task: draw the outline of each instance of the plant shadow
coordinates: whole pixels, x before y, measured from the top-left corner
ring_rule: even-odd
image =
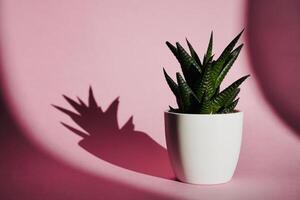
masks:
[[[99,158],[117,166],[138,172],[154,176],[170,179],[175,179],[168,158],[167,150],[155,141],[149,136],[146,133],[134,130],[133,117],[132,115],[123,127],[119,128],[117,118],[117,114],[119,102],[119,98],[116,98],[110,105],[106,111],[103,111],[96,101],[91,86],[89,90],[88,104],[84,103],[79,97],[76,101],[64,95],[65,100],[70,104],[77,113],[59,106],[53,105],[55,108],[69,116],[84,132],[62,122],[62,125],[83,139],[79,142],[79,146]]]

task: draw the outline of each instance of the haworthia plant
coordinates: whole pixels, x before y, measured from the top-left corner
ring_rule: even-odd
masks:
[[[222,91],[220,91],[220,86],[222,82],[238,56],[243,46],[243,43],[235,48],[238,41],[243,32],[242,30],[228,45],[221,54],[218,59],[215,60],[212,52],[213,48],[213,31],[211,34],[207,50],[203,58],[202,62],[190,42],[186,39],[189,50],[189,54],[178,42],[174,45],[167,41],[166,44],[180,64],[183,76],[178,72],[176,74],[176,82],[170,77],[164,69],[163,70],[167,83],[174,94],[179,108],[174,108],[170,106],[170,111],[174,112],[183,113],[205,114],[226,113],[234,112],[239,100],[237,97],[240,91],[239,86],[251,75],[247,75],[237,80]]]

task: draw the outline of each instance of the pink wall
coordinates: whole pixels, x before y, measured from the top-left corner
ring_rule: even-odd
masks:
[[[280,119],[269,105],[277,105],[264,100],[262,91],[267,91],[261,76],[274,67],[260,55],[268,53],[267,59],[272,58],[272,51],[278,57],[271,42],[266,46],[260,43],[267,41],[260,38],[258,33],[263,33],[266,39],[269,35],[275,37],[271,31],[264,31],[263,20],[273,20],[271,13],[278,12],[266,3],[259,4],[258,1],[245,2],[236,0],[226,1],[69,1],[30,1],[1,0],[0,24],[1,34],[1,71],[4,95],[15,118],[21,126],[23,132],[39,151],[64,166],[63,171],[52,167],[53,174],[83,173],[82,177],[93,176],[92,180],[85,178],[86,184],[106,185],[110,182],[116,182],[110,188],[119,188],[130,187],[131,193],[121,192],[123,198],[131,199],[136,189],[139,195],[149,199],[155,198],[152,194],[171,199],[199,199],[203,198],[220,199],[299,199],[300,159],[300,151],[299,140],[294,131]],[[248,38],[243,37],[246,47],[225,81],[225,85],[245,74],[254,74],[242,87],[239,109],[245,111],[245,121],[243,145],[240,160],[236,174],[232,182],[224,185],[208,187],[188,185],[174,181],[166,155],[163,125],[163,112],[170,103],[174,105],[175,101],[164,80],[162,73],[163,66],[172,74],[179,70],[179,66],[164,44],[166,40],[184,42],[186,36],[202,54],[206,46],[211,29],[215,34],[215,50],[218,55],[222,49],[243,27],[247,27]],[[74,99],[78,96],[87,102],[89,85],[93,88],[95,97],[99,105],[105,110],[119,96],[119,107],[112,107],[109,113],[100,117],[93,111],[84,118],[76,119],[80,121],[81,128],[70,118],[50,105],[54,104],[72,110],[71,106],[61,97],[62,93]],[[29,170],[20,174],[37,185],[44,183],[46,193],[51,193],[51,188],[58,193],[58,188],[47,184],[47,179],[41,175],[37,178],[27,178],[35,171]],[[82,187],[82,193],[77,192],[69,195],[82,195],[88,193],[92,198],[101,195],[97,187]],[[82,141],[83,128],[91,133],[102,142],[96,143],[89,139]],[[22,186],[22,179],[9,188],[13,192],[34,193],[29,187],[26,191],[16,189]],[[132,115],[135,131],[130,125],[123,129],[118,129],[126,123]],[[62,121],[82,132],[71,131],[58,122]],[[277,81],[275,72],[271,74],[268,80],[274,80],[281,85],[279,81],[289,80],[289,77]],[[265,19],[260,6],[264,6],[271,17]],[[34,170],[35,160],[27,154]],[[39,161],[42,165],[39,169],[47,170],[43,161]],[[73,187],[80,191],[80,181]],[[294,120],[298,113],[288,116]],[[97,146],[108,145],[99,150]],[[282,33],[277,29],[277,38]],[[111,135],[123,132],[122,136]],[[262,85],[264,90],[260,90],[258,83]],[[112,149],[118,153],[110,155]],[[275,65],[277,71],[282,65]],[[278,41],[274,38],[274,48]],[[246,53],[249,46],[251,54]],[[294,19],[294,14],[287,15]],[[265,66],[261,70],[257,66]],[[250,18],[245,19],[246,13]],[[73,168],[70,173],[68,167]]]
[[[294,132],[299,135],[300,131],[300,109],[299,104],[300,98],[300,94],[296,89],[300,87],[299,76],[300,72],[299,63],[299,58],[300,48],[299,44],[300,40],[300,28],[298,20],[300,17],[300,1],[294,0],[285,1],[277,0],[273,1],[272,4],[265,0],[266,1],[257,1],[249,2],[248,11],[248,20],[249,44],[252,61],[252,66],[262,87],[264,94],[270,103],[280,116],[285,121],[295,130]]]

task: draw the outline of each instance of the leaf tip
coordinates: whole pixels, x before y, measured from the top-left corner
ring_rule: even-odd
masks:
[[[245,29],[244,27],[241,32],[238,34],[236,38],[239,39],[240,37],[243,33]]]

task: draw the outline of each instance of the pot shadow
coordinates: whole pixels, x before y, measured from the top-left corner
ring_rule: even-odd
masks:
[[[119,102],[119,98],[116,98],[110,105],[106,111],[103,111],[96,101],[91,86],[89,89],[88,106],[78,97],[78,102],[64,95],[63,96],[68,103],[78,112],[74,112],[56,105],[53,105],[55,108],[69,116],[83,131],[77,129],[65,123],[61,122],[67,129],[83,138],[78,145],[97,157],[110,163],[127,169],[146,174],[158,177],[174,180],[174,176],[168,158],[167,150],[155,141],[149,136],[146,133],[134,130],[133,117],[132,115],[123,127],[119,128],[117,118],[117,114]]]
[[[112,200],[116,199],[129,200],[151,200],[155,199],[166,200],[176,200],[178,198],[151,190],[151,188],[140,188],[124,182],[120,182],[100,175],[95,175],[78,169],[57,159],[46,152],[37,145],[33,144],[29,137],[25,137],[27,131],[21,127],[15,120],[12,109],[8,107],[8,101],[4,102],[5,95],[1,88],[2,84],[0,84],[0,120],[1,124],[0,129],[0,170],[1,174],[0,189],[0,200],[63,200],[70,199],[74,200],[93,199],[101,199]],[[2,82],[1,73],[0,75],[0,83]],[[1,70],[1,62],[0,64],[0,72]]]

